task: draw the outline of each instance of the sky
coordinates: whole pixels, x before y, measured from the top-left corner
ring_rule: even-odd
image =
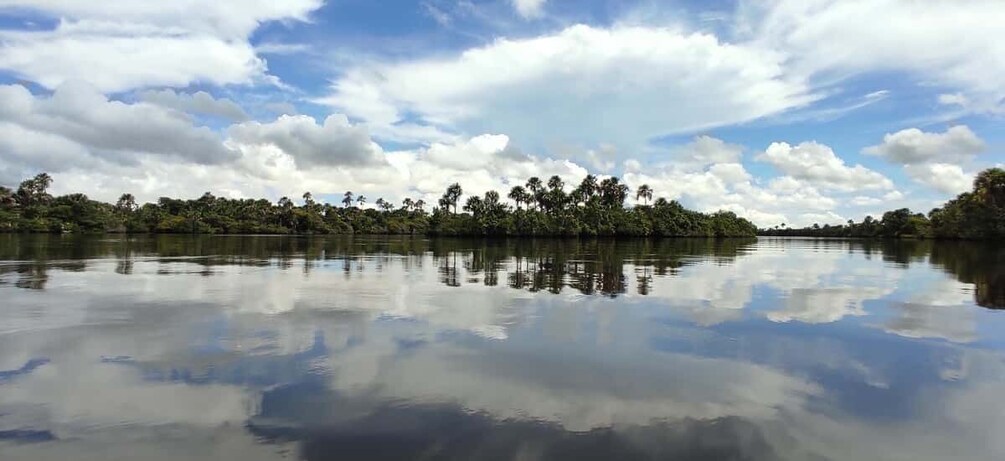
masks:
[[[570,188],[587,174],[619,176],[633,189],[648,183],[655,194],[703,211],[730,210],[763,226],[841,223],[905,206],[924,213],[969,188],[975,172],[1005,163],[1005,2],[998,0],[728,0],[700,1],[568,0],[215,0],[85,2],[77,0],[0,0],[0,183],[10,187],[43,170],[54,176],[53,194],[80,192],[108,202],[127,192],[146,202],[165,196],[193,199],[207,192],[230,198],[300,198],[305,191],[335,204],[345,191],[399,203],[406,197],[434,203],[450,183],[459,182],[467,195],[507,190],[531,177],[561,176]]]

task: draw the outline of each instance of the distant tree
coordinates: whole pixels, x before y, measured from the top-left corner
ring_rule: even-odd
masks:
[[[462,195],[462,189],[459,183],[454,183],[448,187],[442,198],[442,204],[453,208],[454,213],[456,214],[457,203]]]
[[[980,172],[976,177],[973,184],[973,193],[982,204],[992,207],[999,208],[1005,208],[1005,170],[998,168],[992,168]]]
[[[9,188],[0,185],[0,206],[7,208],[10,208],[16,205],[16,201],[14,191]]]
[[[621,183],[617,177],[609,177],[600,182],[600,190],[601,198],[605,206],[609,208],[618,208],[622,207],[624,202],[627,197],[629,190],[627,186]]]
[[[528,203],[529,199],[529,195],[524,187],[518,185],[511,188],[508,197],[516,203],[517,209],[520,209],[521,204]]]
[[[122,194],[116,203],[115,207],[118,211],[128,213],[134,212],[138,207],[135,198],[132,194],[126,193],[127,194]]]
[[[354,200],[353,197],[353,193],[350,191],[346,191],[344,194],[342,201],[343,204],[346,208],[350,207]]]
[[[636,193],[636,200],[643,199],[645,200],[645,204],[648,205],[648,202],[652,199],[653,191],[649,185],[645,184],[639,187]]]
[[[536,209],[539,206],[542,199],[544,190],[544,186],[541,180],[537,177],[532,177],[527,180],[526,184],[526,188],[529,192],[532,199],[532,203],[534,204]]]
[[[361,208],[366,204],[367,198],[363,195],[359,195],[356,199],[357,205]]]

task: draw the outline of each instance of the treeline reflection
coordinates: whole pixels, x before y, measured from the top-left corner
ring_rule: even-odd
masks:
[[[851,240],[777,239],[711,239],[610,240],[568,239],[439,239],[399,237],[171,236],[112,238],[65,235],[0,235],[0,283],[35,290],[45,289],[51,271],[83,271],[96,260],[114,260],[116,273],[131,275],[137,261],[165,263],[157,274],[177,274],[178,261],[196,265],[198,269],[185,271],[211,277],[220,266],[253,266],[301,269],[307,274],[322,265],[339,267],[343,272],[381,271],[394,261],[408,269],[432,262],[437,268],[440,282],[451,287],[474,284],[509,287],[534,292],[559,293],[568,288],[587,295],[619,296],[633,286],[637,294],[646,295],[652,291],[653,277],[676,276],[683,267],[696,264],[728,265],[758,251],[782,251],[793,246],[812,251],[845,251],[906,268],[913,264],[932,264],[961,282],[975,285],[975,304],[992,309],[1005,309],[1005,248],[987,243],[910,240]]]

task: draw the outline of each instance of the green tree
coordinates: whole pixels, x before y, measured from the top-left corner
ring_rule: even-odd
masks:
[[[645,204],[648,205],[648,202],[652,199],[653,195],[653,191],[649,185],[645,184],[641,185],[636,192],[636,200],[638,201],[640,198],[645,200]]]
[[[459,200],[462,195],[462,189],[459,183],[454,183],[448,187],[441,200],[441,204],[448,206],[453,208],[455,215],[457,211],[457,204]]]

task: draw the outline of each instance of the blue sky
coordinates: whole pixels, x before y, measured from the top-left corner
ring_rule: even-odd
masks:
[[[208,4],[193,0],[89,3],[66,0],[0,0],[0,133],[0,183],[11,184],[44,169],[56,177],[55,192],[81,191],[106,201],[128,191],[147,201],[163,195],[190,197],[208,191],[231,197],[299,197],[306,189],[327,200],[348,190],[397,202],[408,196],[434,202],[446,185],[459,181],[468,193],[508,189],[531,176],[561,175],[570,185],[587,173],[621,176],[632,188],[649,183],[657,194],[703,210],[729,209],[762,225],[840,222],[904,206],[924,212],[967,188],[975,171],[1005,162],[1002,116],[1005,111],[1005,86],[998,80],[1005,70],[1005,4],[998,1],[798,0],[745,1],[397,0],[379,2],[360,0],[223,0]]]

